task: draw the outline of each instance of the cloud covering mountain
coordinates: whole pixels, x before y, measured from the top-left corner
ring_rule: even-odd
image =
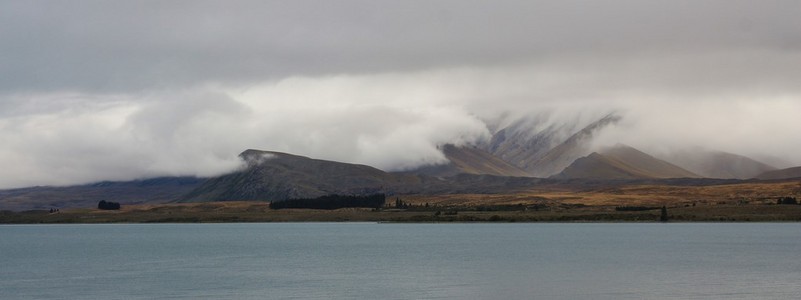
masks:
[[[614,111],[623,119],[596,134],[594,148],[623,143],[655,155],[694,146],[741,154],[779,157],[793,165],[801,165],[800,147],[801,77],[801,7],[794,1],[618,1],[591,3],[580,1],[481,2],[461,1],[347,1],[339,4],[322,1],[262,2],[164,1],[112,2],[72,1],[67,3],[9,0],[0,4],[0,163],[0,188],[129,179],[167,175],[215,175],[238,168],[237,154],[248,148],[268,149],[326,159],[371,165],[389,171],[447,162],[437,145],[483,143],[502,127],[535,115],[534,127],[561,126],[581,128]]]

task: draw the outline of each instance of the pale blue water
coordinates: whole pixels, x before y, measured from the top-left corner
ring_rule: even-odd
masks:
[[[58,225],[24,225],[0,226],[0,299],[643,299],[798,299],[801,295],[801,224],[383,224],[361,223],[271,223],[261,224]]]

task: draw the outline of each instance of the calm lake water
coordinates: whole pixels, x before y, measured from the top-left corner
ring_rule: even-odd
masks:
[[[50,225],[0,225],[0,299],[642,299],[797,299],[801,293],[801,224],[478,224],[282,223],[260,224]]]

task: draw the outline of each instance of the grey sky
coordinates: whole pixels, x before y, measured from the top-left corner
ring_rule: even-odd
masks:
[[[236,168],[236,154],[247,148],[259,148],[376,165],[385,169],[400,169],[442,161],[435,144],[476,141],[490,134],[482,120],[496,119],[505,112],[517,117],[534,112],[551,112],[553,123],[581,116],[583,121],[613,110],[625,113],[627,122],[605,134],[599,143],[624,142],[653,151],[686,146],[699,146],[746,154],[778,157],[790,164],[801,164],[797,150],[801,145],[801,86],[801,3],[796,1],[0,1],[0,159],[6,170],[0,170],[0,187],[70,183],[179,174],[211,175]]]
[[[801,21],[797,18],[801,5],[796,1],[459,1],[41,1],[4,1],[0,13],[0,28],[3,90],[22,90],[63,89],[128,91],[146,88],[170,88],[208,82],[260,81],[290,76],[415,70],[456,66],[506,63],[578,55],[594,57],[670,53],[676,51],[724,51],[728,49],[770,50],[797,52],[801,47]]]

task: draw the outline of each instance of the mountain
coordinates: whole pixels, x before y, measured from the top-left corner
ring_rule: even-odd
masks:
[[[17,211],[26,210],[59,208],[96,207],[98,202],[102,200],[119,202],[123,205],[130,204],[152,204],[172,202],[198,187],[206,179],[191,177],[161,177],[148,179],[119,182],[107,181],[83,185],[60,187],[33,187],[14,189],[0,190],[0,210],[12,210]]]
[[[488,143],[479,145],[479,147],[498,158],[523,170],[530,174],[531,166],[554,147],[565,141],[569,137],[575,133],[575,124],[543,124],[544,117],[540,118],[531,117],[518,120],[499,130],[494,133]]]
[[[745,156],[719,151],[698,150],[690,150],[674,151],[670,155],[661,157],[663,159],[699,175],[710,178],[735,179],[746,179],[753,178],[765,172],[775,170],[776,168],[767,164],[760,162]]]
[[[282,200],[292,198],[302,198],[317,197],[329,194],[360,194],[381,192],[386,184],[394,184],[402,178],[369,166],[316,159],[279,152],[252,150],[247,150],[239,155],[248,164],[245,168],[236,172],[210,179],[184,197],[181,201],[188,202],[251,200]]]
[[[181,202],[230,201],[238,200],[277,201],[294,198],[306,198],[334,194],[361,195],[381,192],[388,195],[399,194],[447,194],[470,193],[503,193],[513,191],[529,190],[533,186],[544,183],[555,184],[538,178],[524,177],[496,176],[485,174],[473,174],[461,172],[449,177],[435,177],[412,172],[390,173],[368,166],[316,159],[279,152],[252,150],[248,150],[239,155],[246,163],[246,167],[233,173],[209,179],[197,188],[182,198]],[[484,159],[486,154],[466,148],[453,147],[445,150],[452,159],[454,168],[479,168],[484,171],[489,170],[502,171],[498,167],[510,167],[499,161],[497,166],[476,158]],[[515,169],[504,170],[503,172],[520,171]],[[472,165],[474,159],[478,166]]]
[[[553,178],[566,179],[652,179],[675,178],[700,178],[698,175],[662,160],[656,158],[629,146],[619,144],[599,152],[594,152],[587,156],[578,159]]]
[[[587,155],[590,151],[590,144],[595,134],[602,129],[609,125],[617,123],[621,118],[615,114],[611,114],[585,127],[581,130],[569,137],[566,141],[551,149],[535,162],[529,165],[525,169],[531,174],[538,177],[548,177],[559,173],[580,157]]]
[[[449,144],[441,148],[444,155],[449,161],[449,163],[441,165],[423,167],[413,171],[411,173],[442,177],[448,177],[460,174],[479,174],[499,176],[530,177],[527,172],[503,160],[480,148],[468,146],[456,146]]]
[[[795,167],[784,169],[770,171],[757,175],[755,178],[763,180],[790,179],[793,178],[801,178],[801,166]]]

